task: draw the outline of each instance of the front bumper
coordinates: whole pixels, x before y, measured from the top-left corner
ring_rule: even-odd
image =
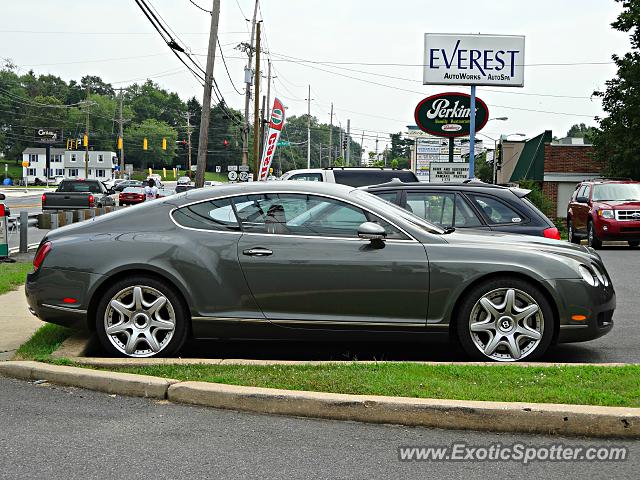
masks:
[[[556,341],[560,343],[590,341],[606,334],[613,328],[613,315],[616,305],[616,298],[614,289],[610,282],[608,286],[599,285],[595,287],[590,286],[580,279],[564,279],[553,281],[559,316],[559,327]],[[586,320],[572,320],[573,316],[584,316]]]
[[[595,228],[598,239],[606,241],[640,241],[640,221],[619,221],[615,219],[607,219],[599,218],[595,226]]]

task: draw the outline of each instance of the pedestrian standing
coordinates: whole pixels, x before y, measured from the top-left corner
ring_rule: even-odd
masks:
[[[155,181],[153,179],[149,179],[148,184],[145,188],[145,201],[152,200],[156,199],[158,196],[158,189],[155,185]]]

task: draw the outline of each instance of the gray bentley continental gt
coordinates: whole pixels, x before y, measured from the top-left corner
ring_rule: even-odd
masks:
[[[540,357],[552,343],[586,341],[606,334],[611,328],[616,294],[600,257],[591,249],[550,239],[439,227],[371,194],[344,185],[303,182],[266,182],[224,186],[214,189],[198,189],[136,206],[50,232],[41,242],[25,287],[30,310],[43,321],[94,330],[109,353],[131,357],[167,356],[176,354],[188,337],[207,338],[296,339],[412,341],[441,334],[456,339],[471,357],[499,361],[531,360]]]

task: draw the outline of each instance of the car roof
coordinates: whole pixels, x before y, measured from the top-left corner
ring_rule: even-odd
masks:
[[[635,181],[629,178],[627,179],[597,179],[585,180],[579,183],[580,185],[587,184],[594,184],[592,185],[599,184],[636,184],[640,183],[639,181]]]
[[[480,181],[462,182],[433,183],[429,182],[408,182],[406,183],[395,179],[391,181],[381,184],[362,187],[367,190],[396,189],[400,188],[405,189],[435,188],[476,189],[487,188],[497,190],[509,190],[517,187],[511,187],[503,185],[488,184]]]

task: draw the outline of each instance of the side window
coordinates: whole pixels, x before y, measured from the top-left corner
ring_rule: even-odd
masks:
[[[422,192],[407,192],[406,197],[406,209],[418,216],[423,218],[432,223],[443,226],[452,226],[454,217],[455,193],[427,192]]]
[[[583,194],[582,195],[589,199],[591,190],[591,185],[585,185],[585,189]]]
[[[517,224],[525,221],[526,219],[519,213],[504,203],[492,197],[486,196],[470,195],[471,199],[479,208],[486,220],[491,224]]]
[[[239,226],[229,199],[223,199],[219,200],[213,200],[183,207],[173,212],[173,218],[180,226],[209,230],[222,231],[226,230],[239,231]]]
[[[392,203],[397,205],[399,202],[398,203],[399,192],[371,192],[371,193],[384,200]]]
[[[476,214],[467,202],[461,195],[457,195],[455,205],[455,217],[454,226],[458,228],[468,228],[481,227],[483,224]]]
[[[323,181],[322,176],[320,173],[299,173],[301,174],[296,174],[291,176],[288,180],[307,181],[316,181],[321,182]]]

